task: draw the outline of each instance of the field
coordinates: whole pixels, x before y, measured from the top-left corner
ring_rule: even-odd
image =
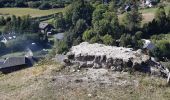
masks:
[[[143,19],[142,24],[146,23],[153,20],[154,18],[154,16],[156,12],[157,8],[146,8],[148,9],[143,9],[139,11],[142,13]],[[170,9],[170,4],[166,6],[165,9],[165,10],[167,14]],[[119,14],[119,19],[121,23],[122,21],[122,17],[123,19],[124,14],[120,15]]]
[[[156,12],[157,8],[147,8],[149,9],[140,10],[141,14],[142,12],[143,18],[143,22],[141,23],[145,23],[153,20],[154,16],[154,15]],[[165,9],[165,10],[167,14],[169,9],[170,11],[170,6],[166,6]]]
[[[28,15],[28,14],[33,17],[37,17],[53,14],[58,12],[62,12],[63,9],[62,8],[58,9],[43,10],[28,8],[0,8],[0,15],[3,16],[14,15],[19,16]]]

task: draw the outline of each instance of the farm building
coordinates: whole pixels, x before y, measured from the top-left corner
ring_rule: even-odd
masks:
[[[147,7],[152,7],[158,3],[156,0],[143,0],[144,5]]]
[[[25,62],[27,62],[25,57],[10,57],[12,58],[7,58],[0,61],[0,71],[4,73],[7,73],[21,69],[27,66],[27,63]]]
[[[0,37],[0,42],[7,43],[8,41],[13,40],[17,38],[17,34],[13,33],[8,33],[10,34],[2,34]]]
[[[8,73],[23,69],[29,67],[33,66],[40,58],[34,57],[26,57],[22,56],[24,57],[12,57],[4,59],[0,59],[0,72],[5,73],[5,74]]]
[[[51,34],[54,28],[52,25],[44,22],[41,22],[39,25],[39,26],[41,33],[47,34],[47,35]]]

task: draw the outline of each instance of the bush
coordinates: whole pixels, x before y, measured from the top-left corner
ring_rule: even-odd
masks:
[[[57,44],[57,53],[62,54],[64,52],[68,51],[68,47],[66,42],[64,41],[59,41]]]
[[[91,37],[90,43],[101,43],[101,40],[99,35],[95,35],[92,39]]]
[[[143,32],[139,31],[138,30],[135,34],[135,36],[137,39],[141,39],[143,35]]]
[[[83,37],[82,37],[84,41],[90,41],[91,38],[95,35],[92,29],[88,30],[87,30],[83,33]]]
[[[3,17],[4,16],[0,17],[0,26],[2,26],[6,24],[5,18]]]
[[[62,18],[57,18],[55,21],[55,28],[59,30],[64,30],[66,28],[65,19],[61,17]]]
[[[123,34],[122,36],[121,34],[120,42],[120,46],[127,47],[132,47],[132,40],[131,35],[127,34]]]
[[[104,44],[109,45],[113,45],[113,44],[115,40],[111,37],[113,36],[106,34],[106,35],[102,37],[102,40]]]
[[[152,52],[152,53],[155,57],[162,58],[167,57],[165,58],[170,58],[170,51],[169,53],[170,49],[170,42],[166,40],[161,40],[156,43],[156,47]]]

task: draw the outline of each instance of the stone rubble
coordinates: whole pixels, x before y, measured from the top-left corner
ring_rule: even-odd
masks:
[[[169,70],[166,70],[168,69],[164,67],[158,62],[153,61],[150,56],[143,53],[142,54],[142,50],[138,50],[136,51],[131,48],[118,47],[114,46],[108,46],[101,44],[96,43],[94,44],[90,44],[87,42],[83,42],[75,47],[74,45],[66,55],[66,57],[64,60],[66,66],[78,66],[79,69],[84,68],[106,68],[110,69],[114,71],[122,71],[135,70],[145,72],[153,73],[157,73],[157,75],[162,74],[162,71],[168,78],[169,74]]]

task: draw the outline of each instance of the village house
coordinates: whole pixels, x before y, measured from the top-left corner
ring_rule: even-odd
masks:
[[[12,72],[26,68],[33,66],[39,59],[42,59],[38,57],[28,56],[23,56],[21,57],[11,57],[3,59],[0,59],[0,72],[4,73],[4,74]]]
[[[25,57],[10,57],[12,58],[7,58],[0,61],[0,71],[4,73],[7,73],[21,69],[27,66],[26,59]]]
[[[0,42],[2,42],[6,44],[8,41],[13,40],[17,38],[17,34],[15,33],[10,33],[8,34],[2,34],[0,37]]]
[[[152,7],[157,4],[157,1],[153,0],[142,0],[143,5],[147,7]]]
[[[42,22],[39,24],[39,28],[41,32],[41,33],[46,34],[47,34],[47,36],[52,34],[52,32],[54,28],[52,25],[44,22]]]

